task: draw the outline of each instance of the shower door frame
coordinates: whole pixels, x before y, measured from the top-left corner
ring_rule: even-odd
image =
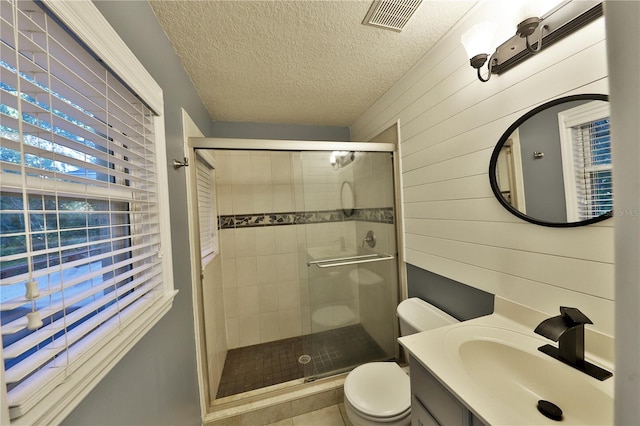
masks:
[[[396,262],[399,287],[397,296],[401,300],[406,298],[406,275],[404,271],[404,252],[403,239],[401,183],[399,131],[399,123],[395,123],[391,126],[397,126],[397,143],[333,141],[284,140],[264,139],[244,139],[200,137],[188,137],[185,146],[187,158],[191,158],[197,149],[226,150],[279,151],[351,151],[374,152],[387,152],[393,154],[393,173],[395,196],[396,224],[396,243],[397,251]],[[196,329],[196,339],[203,338]],[[398,345],[396,345],[396,357],[398,357],[399,351]]]
[[[397,153],[396,145],[391,143],[367,142],[314,141],[296,140],[249,139],[219,138],[195,137],[189,137],[189,145],[191,149],[216,149],[239,150],[294,151],[353,151],[386,152]]]

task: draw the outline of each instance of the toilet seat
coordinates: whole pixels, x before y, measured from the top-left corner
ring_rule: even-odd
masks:
[[[411,401],[409,377],[395,362],[374,362],[361,365],[350,372],[345,380],[344,387],[345,397],[354,409],[358,411],[363,417],[378,421],[391,422],[407,415],[411,408]]]

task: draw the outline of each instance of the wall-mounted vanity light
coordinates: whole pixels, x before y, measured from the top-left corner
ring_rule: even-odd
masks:
[[[488,81],[492,74],[501,74],[545,48],[567,36],[603,15],[602,1],[586,0],[571,0],[559,2],[557,0],[537,1],[530,4],[546,8],[535,12],[517,24],[516,34],[498,46],[491,55],[493,36],[496,25],[491,23],[476,24],[462,36],[461,41],[470,59],[470,65],[477,70],[478,79],[484,82]],[[481,69],[488,62],[485,78]],[[511,22],[501,24],[512,25]]]
[[[477,78],[484,82],[488,81],[491,75],[492,69],[492,60],[489,60],[487,76],[485,79],[481,73],[481,69],[489,58],[489,54],[485,52],[490,52],[492,46],[495,30],[495,24],[491,22],[484,22],[475,25],[462,36],[461,41],[470,59],[471,66],[477,70]]]

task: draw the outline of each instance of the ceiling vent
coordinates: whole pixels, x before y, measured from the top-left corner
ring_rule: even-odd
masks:
[[[363,22],[366,25],[370,25],[399,32],[403,29],[411,17],[421,4],[423,0],[375,0],[371,6]]]

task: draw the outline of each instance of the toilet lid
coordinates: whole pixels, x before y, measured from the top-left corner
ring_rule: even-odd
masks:
[[[345,395],[353,407],[365,414],[377,417],[392,417],[409,410],[411,405],[410,384],[409,377],[395,362],[375,362],[361,365],[348,374],[344,384]]]

